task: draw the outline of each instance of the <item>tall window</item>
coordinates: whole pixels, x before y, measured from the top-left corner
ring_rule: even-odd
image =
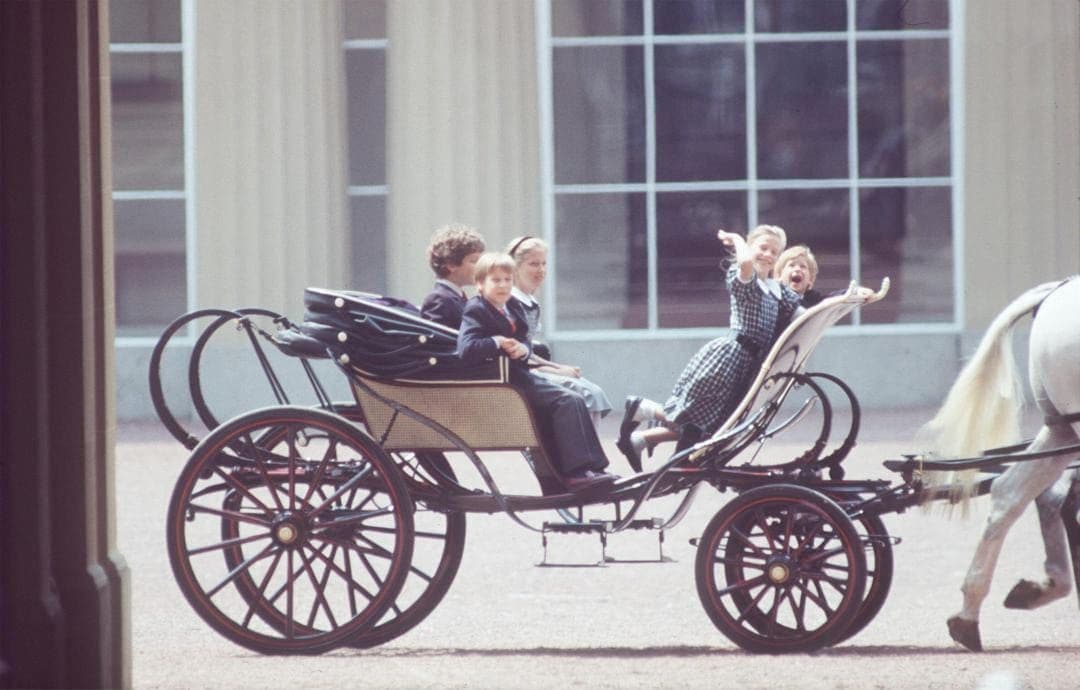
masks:
[[[112,0],[110,5],[111,39],[112,122],[117,335],[122,336],[154,336],[188,306],[183,94],[183,53],[181,23],[181,0]]]
[[[373,291],[386,291],[385,246],[387,202],[385,128],[386,74],[386,0],[344,0],[346,77],[347,82],[349,157],[348,195],[350,201],[352,261],[352,288]]]
[[[547,126],[542,128],[548,233],[554,240],[554,325],[557,331],[726,327],[730,315],[718,263],[717,227],[742,232],[761,222],[784,226],[792,243],[808,243],[820,261],[819,290],[842,290],[853,279],[872,286],[888,275],[894,288],[888,300],[848,319],[848,323],[954,324],[956,320],[950,55],[950,0],[548,0],[540,6],[541,79]]]

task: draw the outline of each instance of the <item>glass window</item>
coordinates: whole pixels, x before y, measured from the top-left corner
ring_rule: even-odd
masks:
[[[557,327],[566,330],[624,328],[644,328],[647,324],[647,255],[645,198],[643,194],[565,194],[556,198],[558,224],[554,266],[556,277]]]
[[[345,0],[344,9],[346,43],[344,47],[349,151],[348,190],[350,216],[351,271],[350,282],[353,289],[382,293],[386,291],[386,236],[388,193],[386,171],[386,68],[387,0]]]
[[[892,283],[889,298],[862,314],[863,322],[952,322],[954,313],[953,290],[954,255],[952,251],[951,190],[941,187],[866,188],[860,192],[860,268],[863,284],[877,286],[883,277],[890,277]]]
[[[765,44],[757,46],[757,120],[758,176],[764,179],[799,178],[841,178],[847,176],[847,62],[845,45],[839,42]]]
[[[719,228],[744,230],[747,224],[746,194],[742,192],[708,192],[704,193],[664,193],[657,196],[658,319],[660,327],[724,327],[728,326],[730,311],[729,296],[724,283],[726,267],[720,264],[726,255],[716,237]]]
[[[349,184],[355,186],[385,184],[386,153],[385,148],[385,103],[386,83],[385,51],[381,50],[353,50],[346,52],[346,70],[348,109],[349,145]]]
[[[386,0],[344,0],[343,5],[344,32],[346,39],[381,39],[386,37],[386,23],[387,11]]]
[[[856,4],[856,14],[857,30],[940,30],[947,29],[949,25],[949,0],[860,0]]]
[[[859,175],[866,177],[915,177],[944,176],[950,173],[949,66],[948,43],[944,40],[911,40],[907,41],[859,41],[858,46],[858,97]]]
[[[183,62],[180,0],[113,0],[110,5],[111,44],[126,44],[122,50],[112,50],[110,60],[115,281],[117,336],[154,337],[176,316],[188,310],[184,151]]]
[[[664,181],[746,179],[746,133],[745,60],[743,47],[734,45],[677,45],[656,47],[656,129],[657,179]]]
[[[755,0],[754,5],[756,31],[763,33],[846,31],[846,12],[847,0]]]
[[[552,0],[552,35],[562,37],[617,35],[632,35],[641,34],[643,29],[643,11],[642,0]]]
[[[553,36],[545,53],[551,64],[551,131],[542,133],[543,152],[553,160],[546,230],[554,236],[555,330],[709,328],[727,326],[728,308],[718,267],[717,226],[741,232],[763,222],[785,227],[791,244],[808,244],[819,263],[816,287],[825,294],[844,290],[853,278],[873,288],[887,275],[899,299],[893,306],[853,312],[844,323],[952,323],[955,318],[952,245],[951,76],[948,0],[714,0],[656,0],[646,3],[641,37],[618,39],[639,29],[622,21],[636,15],[637,3],[617,9],[605,2],[538,0],[551,3]],[[605,281],[595,279],[597,255]]]
[[[174,53],[147,53],[143,54],[116,54],[111,57],[112,94],[113,182],[115,190],[183,190],[183,118],[182,95],[182,55]]]
[[[745,27],[745,6],[743,2],[727,0],[654,0],[654,24],[656,34],[700,34],[742,32]]]
[[[164,325],[187,310],[185,237],[186,233],[184,201],[169,199],[114,200],[114,222],[116,246],[116,261],[115,265],[117,336],[158,336]]]
[[[111,43],[178,43],[181,39],[180,0],[113,0],[109,3],[110,39]]]
[[[381,293],[385,293],[387,285],[385,260],[386,248],[386,212],[387,198],[385,194],[365,196],[351,196],[350,201],[352,239],[350,267],[352,271],[350,289]]]
[[[556,180],[559,184],[640,182],[644,180],[645,170],[644,147],[645,129],[643,52],[640,47],[574,47],[556,49],[554,55],[554,107]]]

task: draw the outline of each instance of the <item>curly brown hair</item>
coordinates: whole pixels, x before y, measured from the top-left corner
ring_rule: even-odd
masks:
[[[474,253],[483,252],[486,247],[483,237],[472,227],[462,224],[455,223],[440,227],[434,232],[427,250],[427,256],[430,267],[438,277],[443,278],[449,275],[451,268],[461,265],[467,256]]]

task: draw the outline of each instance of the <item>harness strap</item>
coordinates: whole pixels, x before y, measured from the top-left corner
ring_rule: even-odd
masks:
[[[1056,414],[1046,415],[1043,422],[1048,426],[1064,425],[1076,422],[1080,422],[1080,412],[1067,414]]]

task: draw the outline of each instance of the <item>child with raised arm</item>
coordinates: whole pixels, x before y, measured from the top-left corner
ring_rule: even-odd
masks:
[[[786,246],[786,232],[777,226],[759,225],[745,237],[719,229],[718,240],[735,251],[727,270],[726,284],[730,294],[731,313],[729,334],[706,344],[693,356],[679,377],[665,405],[639,397],[628,398],[617,444],[635,471],[641,471],[641,453],[650,452],[657,443],[681,438],[684,444],[696,440],[693,436],[710,435],[728,418],[745,394],[778,333],[777,325],[788,322],[799,305],[801,295],[770,277],[777,258]],[[647,420],[654,421],[660,425],[643,431],[635,430],[639,423]]]
[[[526,235],[512,240],[506,252],[516,261],[516,273],[512,297],[522,305],[533,341],[533,356],[530,361],[533,371],[553,382],[578,393],[584,398],[594,425],[598,425],[600,421],[613,408],[602,388],[595,383],[583,377],[579,367],[552,362],[550,351],[538,341],[541,327],[540,306],[536,296],[546,276],[548,248],[546,243],[538,238]]]
[[[427,249],[428,262],[437,279],[433,289],[424,299],[421,308],[421,316],[454,329],[459,329],[467,297],[463,288],[473,283],[475,263],[485,249],[484,238],[471,227],[460,224],[450,224],[437,229],[433,235]]]
[[[776,262],[773,273],[774,278],[801,295],[801,306],[809,308],[819,303],[825,297],[813,288],[818,272],[818,264],[814,255],[808,247],[800,244],[788,248],[782,252]]]
[[[467,301],[458,338],[458,356],[467,364],[474,364],[504,354],[511,359],[510,383],[523,394],[536,415],[544,447],[568,489],[577,491],[615,480],[615,476],[602,471],[608,463],[582,397],[531,372],[527,363],[532,353],[528,325],[521,303],[511,299],[515,262],[508,254],[488,253],[481,256],[475,265],[475,280],[479,295]]]

